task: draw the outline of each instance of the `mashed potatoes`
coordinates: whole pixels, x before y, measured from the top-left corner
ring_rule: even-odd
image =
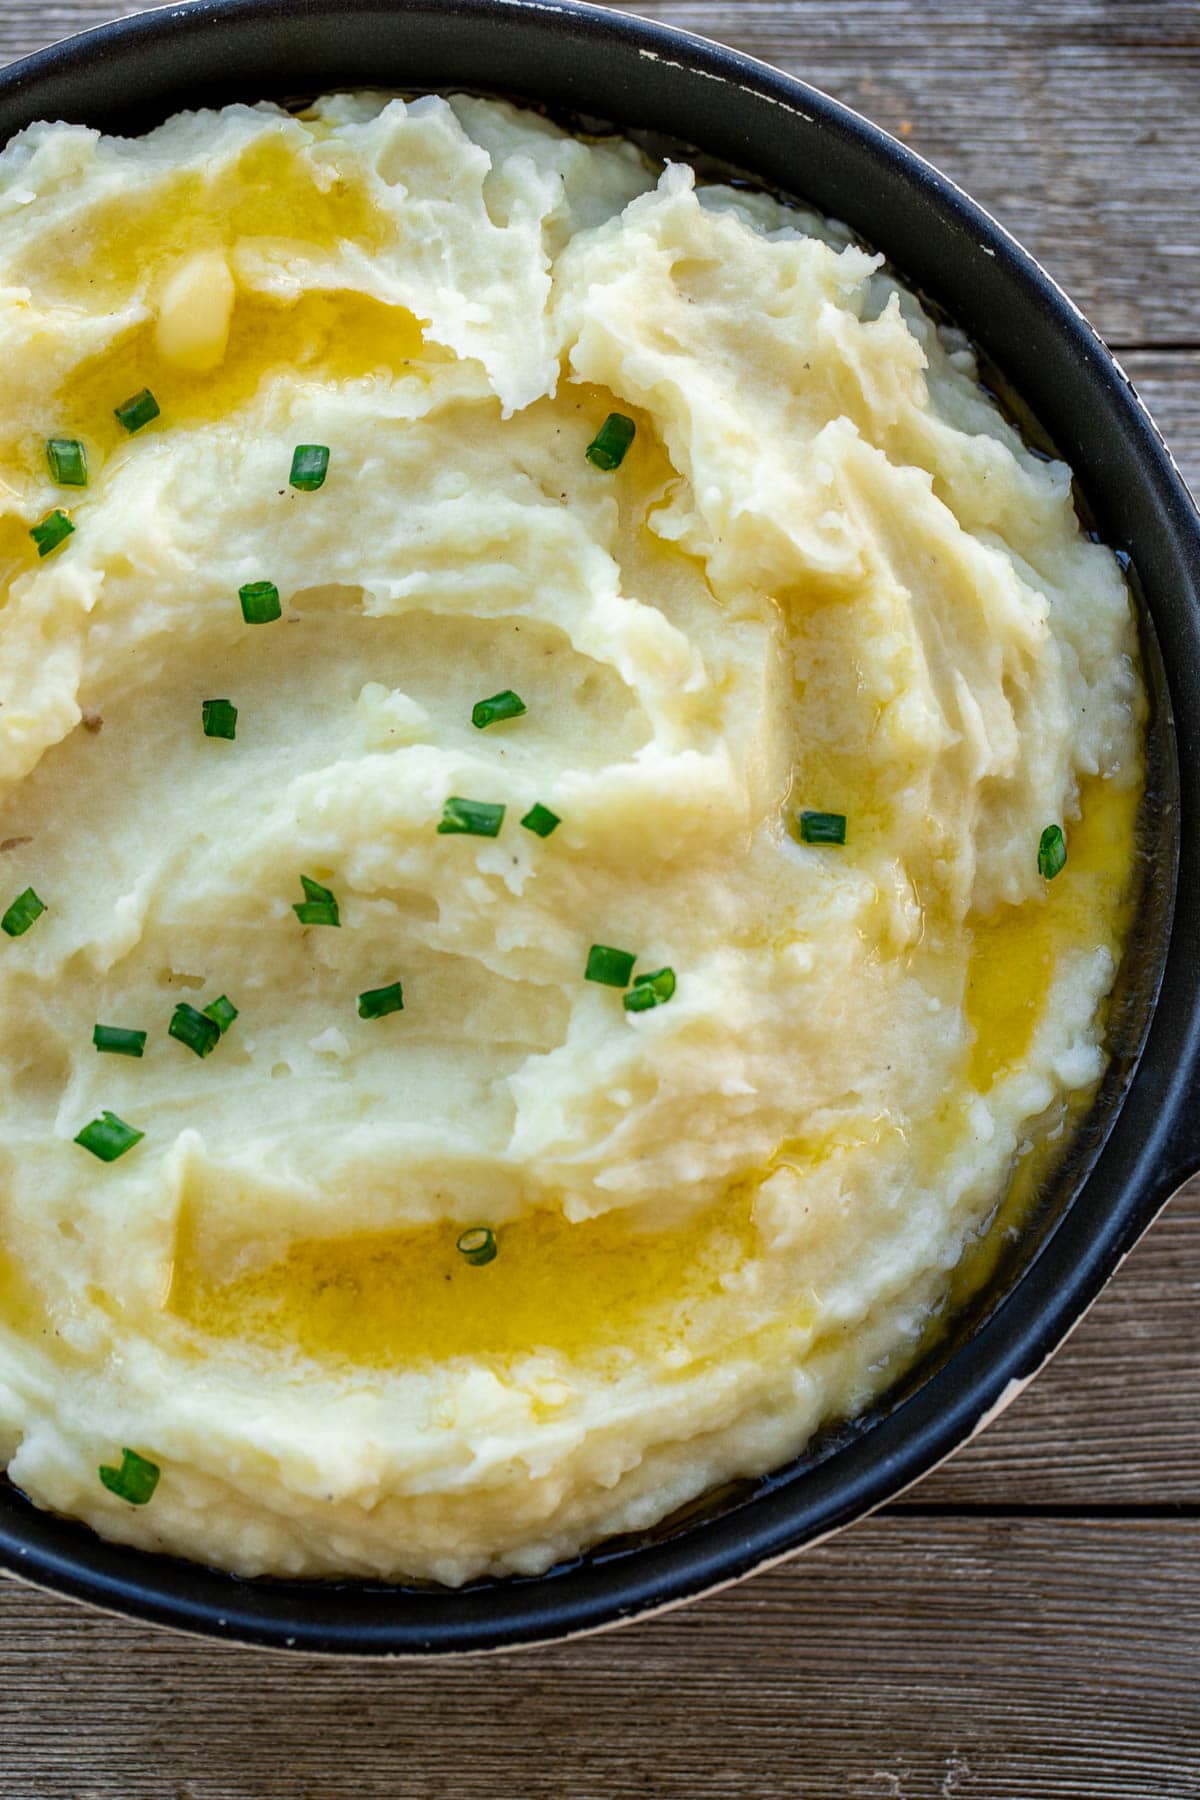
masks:
[[[977,384],[970,355],[843,232],[770,199],[652,170],[629,144],[577,142],[534,116],[480,100],[329,99],[298,119],[267,106],[180,117],[137,143],[37,125],[0,155],[0,907],[13,903],[0,944],[0,1451],[30,1497],[114,1537],[253,1572],[464,1578],[542,1568],[605,1535],[648,1525],[719,1480],[774,1468],[893,1379],[1014,1170],[1102,1071],[1101,1014],[1119,956],[1140,780],[1140,700],[1129,599],[1113,557],[1079,530],[1066,468],[1031,456]],[[587,452],[611,413],[637,427],[618,468]],[[1066,868],[1039,872],[1038,846],[1048,825],[1065,831]]]

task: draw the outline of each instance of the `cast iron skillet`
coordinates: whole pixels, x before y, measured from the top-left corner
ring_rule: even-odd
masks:
[[[1195,832],[1200,761],[1200,520],[1163,444],[1127,379],[1073,305],[999,226],[928,165],[860,117],[799,82],[719,46],[635,18],[556,0],[195,0],[86,33],[0,73],[0,143],[31,120],[60,118],[124,132],[142,130],[184,106],[307,95],[346,86],[494,92],[691,146],[848,222],[981,345],[1079,476],[1081,504],[1104,540],[1128,558],[1139,595],[1143,658],[1152,703],[1149,798],[1141,819],[1144,887],[1111,1023],[1112,1062],[1101,1092],[1015,1245],[915,1368],[864,1418],[827,1436],[771,1480],[726,1491],[634,1543],[613,1544],[537,1579],[478,1583],[457,1592],[360,1584],[247,1583],[208,1569],[103,1542],[83,1526],[34,1510],[14,1488],[0,1489],[0,1565],[48,1587],[150,1620],[239,1641],[329,1653],[389,1655],[462,1652],[547,1641],[633,1618],[738,1578],[842,1526],[892,1497],[975,1432],[1044,1363],[1176,1187],[1200,1166],[1200,1117],[1192,1116],[1200,1054],[1200,858]]]

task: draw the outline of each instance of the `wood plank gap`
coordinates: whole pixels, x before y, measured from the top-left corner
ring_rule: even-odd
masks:
[[[1157,342],[1139,341],[1123,341],[1118,338],[1107,340],[1109,349],[1118,354],[1154,354],[1168,357],[1174,354],[1186,355],[1200,352],[1200,340],[1183,339]]]
[[[1064,1523],[1085,1522],[1141,1523],[1157,1521],[1185,1522],[1200,1520],[1200,1503],[1189,1501],[1110,1503],[969,1502],[949,1501],[945,1503],[906,1502],[900,1501],[880,1508],[876,1516],[888,1518],[986,1521],[990,1520],[1033,1520]]]

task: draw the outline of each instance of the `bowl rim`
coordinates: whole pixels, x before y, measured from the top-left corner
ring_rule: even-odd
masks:
[[[476,1586],[425,1596],[418,1590],[363,1583],[307,1585],[240,1581],[236,1577],[99,1539],[85,1528],[22,1504],[0,1511],[0,1567],[39,1585],[142,1620],[242,1644],[336,1655],[399,1657],[512,1649],[578,1636],[676,1606],[782,1560],[891,1500],[984,1426],[1024,1387],[1083,1314],[1158,1210],[1200,1162],[1200,1124],[1189,1128],[1184,1115],[1200,1069],[1200,1007],[1191,970],[1200,962],[1200,915],[1191,901],[1176,908],[1164,965],[1178,1004],[1155,1008],[1134,1086],[1152,1065],[1143,1125],[1107,1184],[1114,1197],[1085,1230],[1064,1230],[1079,1196],[1010,1292],[948,1363],[869,1431],[875,1454],[838,1478],[840,1452],[804,1474],[808,1505],[799,1508],[784,1484],[757,1494],[742,1507],[649,1547],[582,1558],[594,1579],[580,1588],[575,1567],[486,1586],[505,1598],[492,1612],[454,1609]],[[909,147],[818,88],[717,42],[635,15],[573,0],[414,0],[400,8],[373,0],[196,0],[187,0],[93,27],[0,70],[0,140],[42,113],[25,111],[26,101],[64,77],[96,76],[110,59],[156,51],[169,32],[176,47],[248,24],[260,29],[301,13],[305,22],[402,13],[407,20],[455,15],[464,23],[528,24],[602,40],[628,54],[682,70],[696,88],[715,82],[851,141],[920,190],[935,210],[973,234],[981,255],[1005,267],[1028,306],[1049,316],[1064,348],[1083,361],[1137,456],[1144,483],[1177,542],[1179,564],[1200,572],[1200,517],[1171,455],[1123,370],[1074,303],[1000,223]],[[1175,667],[1167,673],[1185,772],[1193,765],[1200,678]],[[1189,875],[1200,866],[1179,813],[1175,823]],[[1196,581],[1181,590],[1199,616]],[[1192,798],[1186,784],[1181,805],[1190,817]]]

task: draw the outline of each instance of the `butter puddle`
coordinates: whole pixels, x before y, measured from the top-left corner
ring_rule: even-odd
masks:
[[[682,1228],[639,1235],[616,1213],[572,1225],[556,1212],[539,1211],[498,1228],[499,1253],[493,1263],[473,1268],[455,1249],[459,1227],[452,1223],[296,1242],[283,1258],[223,1284],[213,1283],[182,1231],[168,1305],[175,1317],[209,1336],[253,1341],[327,1361],[377,1368],[439,1363],[454,1357],[508,1357],[548,1347],[571,1358],[620,1344],[644,1343],[662,1335],[686,1340],[693,1312],[722,1298],[722,1277],[746,1263],[758,1242],[753,1220],[753,1188],[748,1184]]]
[[[1121,786],[1094,776],[1081,784],[1081,818],[1067,827],[1068,861],[1062,872],[1045,886],[1044,897],[971,924],[972,947],[965,992],[966,1014],[975,1035],[968,1075],[976,1089],[985,1094],[1005,1071],[1015,1066],[1028,1052],[1058,960],[1065,950],[1107,948],[1118,962],[1132,916],[1136,815],[1141,797],[1141,785]]]

